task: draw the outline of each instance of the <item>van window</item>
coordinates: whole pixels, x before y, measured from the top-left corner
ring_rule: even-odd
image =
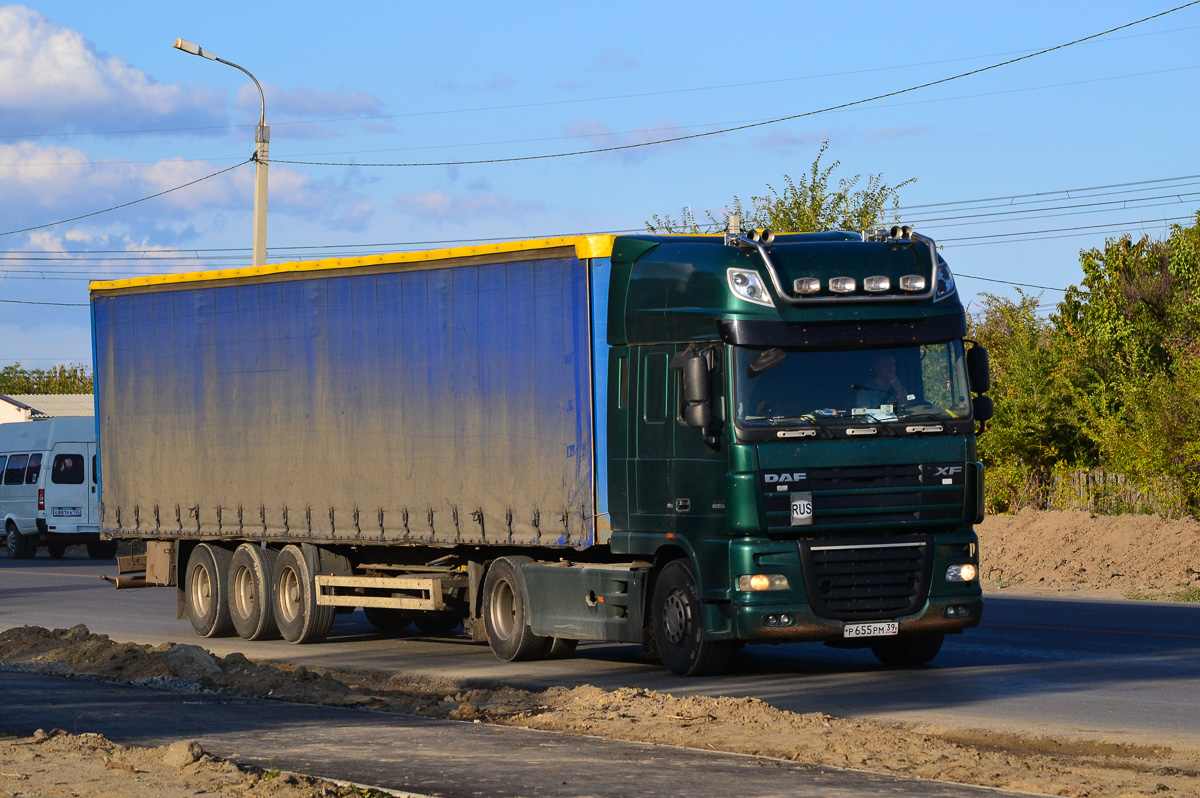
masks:
[[[93,455],[92,460],[92,484],[94,485],[98,483],[97,474],[97,455]]]
[[[10,456],[4,474],[4,479],[3,481],[5,485],[18,485],[23,484],[24,480],[26,466],[29,458],[28,454],[18,454]]]
[[[41,462],[43,455],[40,453],[30,454],[27,470],[25,477],[25,484],[36,484],[40,475]]]
[[[53,484],[83,484],[85,480],[84,458],[80,455],[62,454],[55,456],[51,478]]]
[[[4,471],[7,455],[0,455],[0,481],[2,481],[2,475]]]

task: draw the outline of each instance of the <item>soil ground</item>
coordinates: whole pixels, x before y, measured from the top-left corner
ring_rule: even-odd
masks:
[[[238,653],[218,658],[196,645],[170,644],[154,647],[117,642],[79,626],[71,629],[13,628],[0,633],[0,662],[7,667],[92,676],[176,689],[216,691],[314,703],[372,707],[408,713],[777,757],[796,761],[1065,796],[1200,795],[1200,747],[1134,745],[1119,741],[1051,738],[785,712],[756,699],[681,697],[641,689],[553,688],[538,693],[510,688],[470,689],[450,681],[403,675],[331,671],[253,662]],[[1190,596],[1200,585],[1200,523],[1143,516],[1095,518],[1085,513],[1027,513],[989,519],[979,528],[985,590],[1146,597]],[[0,796],[110,796],[139,793],[162,795],[336,796],[358,794],[347,787],[272,772],[248,772],[204,754],[186,740],[164,749],[130,749],[99,737],[55,731],[28,738],[0,738]]]

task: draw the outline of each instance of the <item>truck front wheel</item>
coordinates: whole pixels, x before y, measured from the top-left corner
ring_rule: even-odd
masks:
[[[244,542],[234,552],[230,566],[228,593],[232,622],[238,634],[244,639],[255,640],[278,636],[278,628],[275,622],[271,589],[277,552]]]
[[[196,633],[205,638],[228,636],[234,631],[227,600],[226,583],[232,555],[228,550],[202,543],[194,549],[188,561],[185,585],[185,604],[188,617]]]
[[[484,582],[484,618],[489,644],[496,656],[503,661],[516,661],[538,659],[543,655],[550,643],[549,638],[535,635],[530,628],[530,612],[519,568],[526,562],[531,562],[530,558],[517,556],[498,559],[491,564]]]
[[[736,641],[711,641],[704,636],[700,600],[692,570],[683,560],[677,560],[666,565],[658,576],[653,595],[653,614],[654,635],[660,659],[669,670],[677,675],[694,676],[719,674],[726,669],[736,649]]]
[[[335,612],[335,606],[318,604],[315,577],[300,548],[294,545],[289,545],[280,551],[275,563],[272,587],[275,620],[284,639],[297,644],[323,641],[327,637],[333,623]]]
[[[926,634],[924,635],[898,636],[881,639],[871,644],[871,651],[884,666],[891,668],[909,668],[927,664],[938,655],[945,636],[941,634]]]

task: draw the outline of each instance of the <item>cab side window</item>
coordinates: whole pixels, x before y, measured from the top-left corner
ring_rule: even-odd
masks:
[[[5,485],[21,485],[24,481],[26,466],[30,455],[25,454],[11,455],[4,472],[4,479],[3,481]]]
[[[36,484],[40,475],[41,464],[43,455],[40,453],[30,454],[25,477],[25,484]]]
[[[61,454],[55,456],[52,469],[51,480],[53,484],[84,484],[85,478],[84,457],[81,455]]]

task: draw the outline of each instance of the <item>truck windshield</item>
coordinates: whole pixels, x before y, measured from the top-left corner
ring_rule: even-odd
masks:
[[[906,420],[954,420],[968,417],[970,410],[962,341],[955,340],[943,343],[846,351],[770,350],[763,348],[737,347],[734,352],[735,398],[735,419],[739,427],[777,426],[815,424],[856,424]]]

